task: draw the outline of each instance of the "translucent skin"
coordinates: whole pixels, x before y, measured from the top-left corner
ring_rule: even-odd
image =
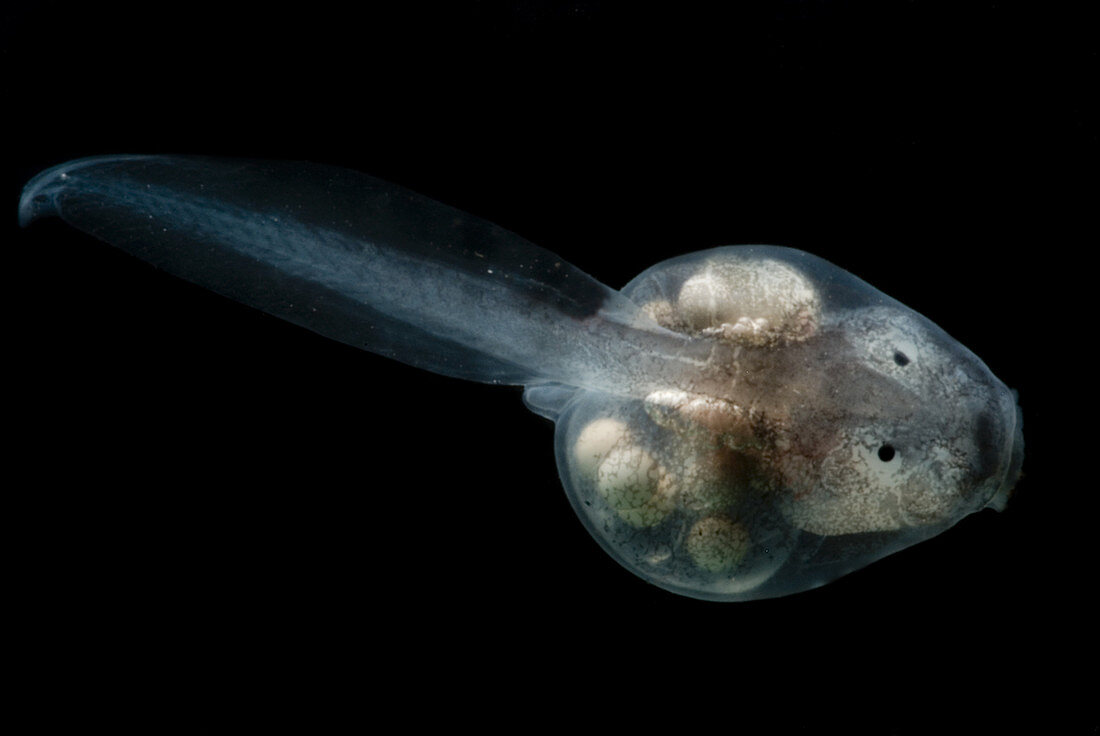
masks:
[[[431,371],[470,380],[524,385],[527,406],[556,422],[556,457],[565,489],[584,524],[610,554],[635,574],[676,593],[718,601],[779,596],[812,588],[944,530],[974,510],[1003,506],[1022,463],[1022,436],[1014,396],[979,359],[932,323],[838,267],[803,252],[764,245],[718,248],[665,261],[644,271],[619,293],[550,253],[484,221],[359,173],[311,164],[116,155],[78,160],[47,170],[28,183],[19,205],[22,224],[53,214],[165,270],[322,334]]]

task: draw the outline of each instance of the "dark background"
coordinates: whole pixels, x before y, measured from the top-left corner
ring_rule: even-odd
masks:
[[[676,728],[769,726],[912,734],[965,717],[1011,721],[1038,712],[1056,732],[1096,732],[1094,588],[1091,324],[1086,206],[1095,211],[1095,121],[1084,102],[1095,86],[1095,45],[1083,16],[990,3],[748,1],[720,11],[636,4],[517,2],[396,3],[396,8],[211,4],[109,6],[44,2],[0,14],[7,135],[9,350],[9,418],[19,439],[9,445],[10,606],[20,615],[15,644],[30,651],[22,681],[41,718],[201,732],[243,727],[367,728],[395,715],[406,725],[627,726],[658,719]],[[950,532],[820,589],[784,599],[725,605],[680,598],[637,580],[600,551],[570,510],[554,469],[551,424],[523,409],[519,391],[443,379],[328,341],[169,277],[53,220],[20,232],[14,223],[18,189],[37,170],[78,156],[121,152],[202,154],[320,161],[369,172],[495,222],[555,252],[616,289],[657,260],[717,245],[773,242],[828,258],[937,322],[1021,393],[1027,444],[1025,475],[1007,512],[972,515]]]

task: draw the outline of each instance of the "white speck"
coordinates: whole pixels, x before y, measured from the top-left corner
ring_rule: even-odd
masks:
[[[661,563],[668,559],[672,554],[671,548],[667,545],[661,545],[652,552],[645,558],[647,562],[652,565],[656,565]]]

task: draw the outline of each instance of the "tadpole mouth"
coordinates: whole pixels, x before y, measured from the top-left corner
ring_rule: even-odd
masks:
[[[1013,405],[1011,414],[1013,426],[1008,435],[1010,446],[1007,454],[1009,459],[1005,471],[1000,478],[1000,483],[985,506],[1001,511],[1004,509],[1013,490],[1021,475],[1022,470],[1024,441],[1022,431],[1022,412],[1019,405],[1015,403],[1016,393],[1012,391]]]

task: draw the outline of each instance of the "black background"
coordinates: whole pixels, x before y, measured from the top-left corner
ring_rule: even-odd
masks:
[[[1059,733],[1096,729],[1095,551],[1091,416],[1094,406],[1087,207],[1094,209],[1095,119],[1086,111],[1096,47],[1083,17],[993,3],[743,2],[721,11],[594,2],[408,2],[389,7],[38,4],[2,14],[8,217],[9,395],[10,598],[26,693],[41,718],[198,732],[287,725],[308,731],[374,727],[395,715],[406,725],[629,728],[657,720],[674,728],[864,729],[876,733],[920,733],[963,717],[1012,721],[1037,712]],[[760,242],[792,246],[826,257],[939,323],[1021,393],[1027,444],[1024,478],[1007,512],[972,515],[950,532],[820,589],[784,599],[725,605],[679,598],[636,579],[602,553],[572,514],[553,467],[552,424],[524,410],[519,392],[433,376],[318,337],[164,275],[54,220],[20,232],[14,223],[18,188],[39,169],[79,156],[114,152],[185,153],[322,161],[374,174],[495,222],[555,252],[616,289],[657,260],[717,245]]]

